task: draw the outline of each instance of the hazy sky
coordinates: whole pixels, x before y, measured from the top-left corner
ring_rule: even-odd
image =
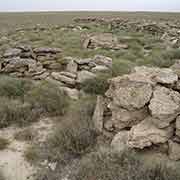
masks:
[[[145,10],[154,11],[180,11],[180,0],[0,0],[0,11],[31,11],[48,10],[52,10],[50,11],[57,10],[55,11],[62,10],[112,10],[116,11],[115,10],[119,11],[119,10],[140,11],[147,11]]]

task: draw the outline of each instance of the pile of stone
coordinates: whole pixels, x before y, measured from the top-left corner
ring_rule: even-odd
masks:
[[[0,61],[0,73],[5,74],[11,75],[17,77],[22,77],[29,78],[35,80],[46,80],[56,84],[70,97],[73,99],[78,99],[80,94],[79,89],[80,85],[87,80],[91,79],[96,78],[99,73],[111,73],[112,65],[112,60],[111,58],[99,55],[94,56],[94,58],[81,59],[69,57],[63,58],[61,63],[59,59],[59,54],[61,54],[61,49],[57,48],[50,48],[46,47],[34,48],[34,49],[29,46],[18,46],[15,48],[7,49],[3,55]]]
[[[59,53],[61,53],[61,49],[57,48],[50,48],[44,47],[32,49],[31,47],[26,45],[27,46],[21,45],[23,46],[18,46],[14,48],[8,49],[6,50],[1,59],[0,64],[0,73],[7,73],[14,76],[19,77],[29,77],[33,79],[45,79],[49,74],[48,70],[51,69],[57,69],[59,64],[55,61],[57,58]]]
[[[100,48],[107,49],[117,50],[124,49],[128,49],[128,45],[124,43],[121,43],[119,42],[117,37],[110,33],[101,33],[103,34],[89,35],[83,42],[83,48],[96,49]]]
[[[119,151],[129,148],[142,149],[157,146],[166,148],[166,150],[172,160],[180,160],[180,95],[179,82],[180,74],[179,72],[180,62],[178,62],[170,68],[161,68],[139,67],[135,67],[133,72],[131,74],[117,77],[109,80],[110,86],[104,97],[99,96],[97,99],[97,103],[93,119],[96,129],[100,133],[116,133],[111,143],[112,147]]]

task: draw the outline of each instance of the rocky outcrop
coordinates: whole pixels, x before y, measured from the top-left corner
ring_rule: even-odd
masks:
[[[96,109],[95,113],[103,115],[104,116],[93,116],[95,117],[94,121],[100,119],[102,129],[101,132],[105,131],[112,132],[112,134],[116,134],[113,139],[111,144],[113,148],[120,151],[128,147],[129,148],[142,149],[156,146],[157,147],[163,146],[169,144],[169,155],[171,159],[176,160],[180,159],[178,153],[179,153],[180,139],[180,93],[177,87],[178,81],[178,74],[173,69],[163,68],[157,68],[141,66],[142,67],[135,67],[130,74],[113,78],[109,80],[109,89],[105,94],[104,101],[106,101],[106,107],[103,109],[108,109],[109,113],[103,113],[101,109]]]

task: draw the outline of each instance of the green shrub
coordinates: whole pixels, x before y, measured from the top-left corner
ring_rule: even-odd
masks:
[[[66,116],[59,125],[56,129],[52,137],[48,140],[49,146],[49,148],[54,152],[56,153],[51,154],[56,158],[60,158],[57,156],[64,154],[68,154],[77,156],[82,154],[86,152],[89,148],[93,146],[96,141],[96,134],[93,127],[92,119],[95,103],[94,99],[89,99],[85,98],[87,99],[82,99],[77,102],[74,102],[70,108],[69,111]]]
[[[46,82],[42,82],[35,87],[27,94],[26,99],[34,108],[38,109],[43,113],[48,113],[54,115],[63,115],[65,111],[68,104],[68,99],[62,91],[56,85]]]
[[[130,73],[131,70],[134,65],[134,64],[127,60],[118,59],[114,59],[113,64],[112,71],[112,75],[113,77],[120,76],[124,74],[126,74]]]
[[[97,76],[96,78],[87,80],[82,84],[82,88],[86,93],[95,95],[96,94],[103,95],[107,90],[109,86],[107,79],[111,77],[108,75],[102,75],[104,74]]]
[[[122,153],[117,153],[105,150],[106,151],[101,151],[93,153],[92,153],[88,156],[82,159],[80,163],[78,172],[74,174],[72,174],[72,179],[75,180],[83,180],[87,179],[98,180],[149,180],[177,180],[179,176],[173,171],[170,169],[165,168],[158,166],[149,170],[142,162],[138,160],[135,153],[130,151],[126,151]]]
[[[9,141],[9,140],[2,137],[0,137],[0,150],[2,150],[6,149],[10,142]]]
[[[0,100],[0,118],[1,116],[0,123],[0,128],[6,127],[12,124],[18,124],[19,126],[23,126],[35,121],[39,118],[39,113],[28,104],[24,104],[17,100],[8,99],[4,97],[1,97]]]
[[[5,96],[10,98],[14,98],[18,97],[23,98],[26,92],[30,89],[32,85],[31,81],[15,78],[14,78],[7,76],[0,76],[0,96]]]

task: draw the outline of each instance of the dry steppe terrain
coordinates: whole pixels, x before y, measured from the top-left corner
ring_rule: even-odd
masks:
[[[179,170],[180,166],[180,13],[126,12],[43,12],[35,13],[26,13],[0,13],[0,180],[128,180],[180,180]]]

